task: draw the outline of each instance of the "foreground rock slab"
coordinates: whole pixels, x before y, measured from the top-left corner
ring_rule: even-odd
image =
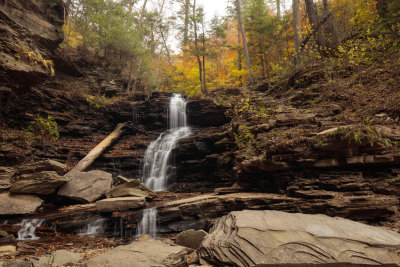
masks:
[[[94,201],[98,199],[108,191],[111,187],[113,181],[112,174],[102,171],[96,170],[86,172],[81,172],[77,171],[70,173],[66,176],[71,180],[63,185],[58,192],[58,195],[66,197],[85,203],[89,203]]]
[[[96,209],[101,212],[126,211],[127,211],[131,209],[135,209],[143,207],[145,203],[145,198],[143,197],[121,197],[119,198],[114,198],[101,200],[96,202]]]
[[[65,250],[58,250],[54,252],[49,256],[44,256],[40,257],[39,261],[34,266],[42,264],[42,266],[64,266],[68,264],[71,265],[78,262],[82,256],[82,254]]]
[[[0,214],[3,215],[26,214],[34,213],[39,206],[43,203],[43,200],[38,197],[33,195],[19,194],[2,193],[0,196]]]
[[[142,267],[159,266],[165,266],[163,262],[169,255],[180,252],[186,248],[179,246],[175,246],[165,243],[160,240],[155,240],[153,241],[145,241],[133,242],[128,245],[118,247],[109,251],[86,262],[87,267],[110,266],[129,267],[138,266]]]
[[[232,212],[226,216],[221,218],[206,237],[198,251],[201,262],[220,265],[251,266],[259,264],[311,264],[342,263],[365,264],[400,264],[400,258],[397,254],[397,250],[400,245],[400,234],[383,228],[370,226],[341,218],[334,218],[323,215],[310,215],[295,213],[288,213],[277,211],[255,211],[246,210]]]

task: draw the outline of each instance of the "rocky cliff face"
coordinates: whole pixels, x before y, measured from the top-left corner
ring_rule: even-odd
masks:
[[[50,61],[46,61],[52,59],[52,53],[63,40],[63,33],[61,28],[63,24],[64,12],[63,5],[61,0],[53,0],[49,1],[33,0],[22,1],[16,0],[4,0],[0,2],[0,34],[1,38],[0,45],[0,86],[6,87],[1,91],[12,91],[43,82],[51,74]]]

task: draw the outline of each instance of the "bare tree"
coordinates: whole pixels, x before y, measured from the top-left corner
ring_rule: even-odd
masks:
[[[192,17],[194,30],[194,37],[195,49],[195,53],[199,67],[199,77],[201,92],[205,94],[206,93],[205,90],[203,82],[203,78],[202,63],[200,59],[198,44],[197,28],[197,24],[196,19],[197,21],[196,10],[196,0],[194,0],[193,5],[193,13]]]
[[[277,15],[278,19],[281,20],[281,2],[280,0],[276,0]]]
[[[236,0],[237,17],[238,19],[239,27],[241,32],[244,49],[245,56],[246,62],[247,67],[249,76],[250,83],[254,83],[254,78],[251,69],[250,59],[248,51],[248,49],[245,32],[242,18],[241,9],[240,0]]]
[[[295,46],[295,62],[297,66],[300,62],[301,57],[300,53],[301,35],[300,26],[301,28],[300,13],[300,5],[299,0],[293,0],[292,2],[293,22],[294,40]]]
[[[305,0],[306,9],[310,24],[311,24],[313,31],[313,32],[316,36],[317,41],[317,45],[321,48],[326,48],[326,42],[322,31],[320,26],[320,18],[319,18],[316,6],[313,1],[314,0]]]

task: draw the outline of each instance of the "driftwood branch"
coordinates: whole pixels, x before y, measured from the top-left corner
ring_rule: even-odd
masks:
[[[126,129],[131,127],[131,123],[122,123],[117,126],[111,134],[110,134],[94,148],[81,160],[78,163],[78,164],[73,167],[69,172],[70,173],[78,171],[83,171],[87,169],[106,149],[115,143],[121,136],[126,130]]]

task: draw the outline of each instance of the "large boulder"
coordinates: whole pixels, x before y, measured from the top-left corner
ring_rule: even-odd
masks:
[[[65,184],[58,190],[58,195],[76,200],[85,203],[89,203],[94,201],[98,199],[106,193],[111,187],[113,180],[111,174],[103,171],[97,170],[92,170],[94,171],[84,172],[76,171],[65,175],[71,180]]]
[[[121,197],[119,198],[113,198],[101,200],[96,202],[96,209],[101,212],[126,211],[131,209],[135,209],[143,207],[145,202],[145,198],[143,197]]]
[[[178,234],[175,243],[179,245],[187,247],[195,250],[199,248],[204,238],[207,234],[204,230],[199,230],[189,229]]]
[[[10,192],[15,193],[25,193],[45,195],[51,194],[55,193],[56,189],[63,184],[69,181],[68,177],[58,175],[55,171],[43,171],[41,172],[28,174],[24,174],[18,177],[18,181],[12,184],[11,189],[10,187]]]
[[[157,195],[154,192],[145,185],[141,183],[139,179],[135,179],[125,183],[117,186],[111,189],[107,192],[106,191],[106,196],[109,198],[126,197],[143,197],[147,199],[152,198],[153,198]]]
[[[57,173],[58,175],[62,175],[66,172],[67,168],[66,165],[56,161],[52,160],[42,160],[44,161],[33,162],[28,164],[22,165],[17,168],[17,176],[19,175],[33,173],[44,171],[53,171]]]
[[[43,200],[36,196],[32,195],[18,194],[2,193],[0,196],[0,215],[4,215],[25,214],[30,214],[34,213],[39,206],[43,203]]]
[[[383,228],[370,226],[346,219],[329,217],[325,215],[318,215],[294,214],[277,211],[255,211],[246,210],[232,212],[219,220],[206,237],[198,251],[202,263],[213,263],[219,265],[252,266],[259,264],[309,264],[342,263],[365,264],[400,264],[400,257],[396,254],[400,244],[400,234]]]

